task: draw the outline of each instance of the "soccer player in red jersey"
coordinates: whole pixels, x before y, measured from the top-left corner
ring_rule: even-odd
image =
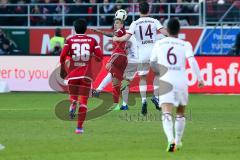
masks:
[[[71,104],[70,109],[70,117],[74,119],[77,105],[78,102],[79,104],[77,127],[75,133],[79,134],[83,132],[83,123],[85,119],[87,110],[87,103],[89,95],[91,88],[91,83],[94,78],[94,74],[92,68],[93,63],[97,61],[101,61],[103,57],[102,51],[101,51],[100,47],[95,39],[84,34],[87,29],[87,25],[85,20],[79,19],[74,22],[74,26],[76,35],[69,37],[66,41],[63,49],[60,56],[61,70],[60,74],[62,78],[66,80],[68,85],[68,90],[70,97]],[[67,72],[66,65],[66,61],[70,56],[70,64]]]
[[[112,77],[113,92],[114,110],[120,110],[119,102],[120,94],[121,81],[123,80],[123,75],[128,62],[127,59],[126,42],[113,42],[113,47],[112,54],[110,59],[106,65],[106,69],[111,73]],[[124,26],[124,21],[120,19],[115,19],[114,22],[114,33],[106,33],[106,32],[94,29],[92,30],[94,31],[105,35],[111,37],[115,36],[120,37],[124,36],[126,33]]]

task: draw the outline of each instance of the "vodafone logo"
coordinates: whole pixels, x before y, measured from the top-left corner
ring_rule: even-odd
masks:
[[[227,68],[223,67],[216,67],[215,68],[214,63],[209,62],[205,64],[205,67],[201,67],[200,65],[201,74],[204,80],[206,86],[218,86],[218,87],[222,86],[227,87],[227,86],[232,87],[239,85],[240,85],[240,68],[239,63],[235,62],[230,63]],[[189,86],[192,86],[197,83],[197,78],[193,71],[189,68],[186,70],[188,78],[188,82]]]

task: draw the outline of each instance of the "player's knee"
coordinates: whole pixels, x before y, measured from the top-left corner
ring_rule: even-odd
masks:
[[[180,116],[184,116],[185,108],[184,106],[179,106],[178,108],[177,106],[176,113],[176,114]]]
[[[172,114],[168,112],[164,112],[162,115],[162,121],[167,121],[165,120],[170,121],[172,120]]]
[[[142,80],[146,80],[146,75],[141,75],[140,78]]]

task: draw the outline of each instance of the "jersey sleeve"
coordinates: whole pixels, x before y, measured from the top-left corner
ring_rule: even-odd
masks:
[[[185,45],[186,49],[186,58],[194,57],[193,49],[191,43],[187,42],[186,43],[186,47]]]
[[[126,34],[126,31],[122,28],[118,30],[115,32],[115,34],[117,37],[121,37]]]
[[[66,60],[68,56],[69,48],[70,47],[68,41],[69,40],[66,40],[63,48],[60,55],[60,62],[61,64],[65,63],[65,59]]]
[[[130,26],[127,32],[129,34],[133,35],[135,31],[136,25],[135,21],[133,21]]]
[[[93,50],[95,58],[99,61],[101,61],[103,58],[103,54],[101,48],[95,39],[94,40],[94,49]]]
[[[158,31],[159,30],[163,28],[162,24],[157,20],[155,20],[155,24]]]

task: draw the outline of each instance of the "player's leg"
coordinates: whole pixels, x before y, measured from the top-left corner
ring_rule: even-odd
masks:
[[[153,98],[152,96],[151,100],[154,104],[157,110],[160,110],[159,103],[159,74],[155,73],[155,74],[153,82],[153,90],[154,88],[153,93]]]
[[[128,63],[128,64],[125,70],[124,74],[124,78],[125,78],[122,82],[121,89],[122,93],[122,97],[123,101],[122,103],[121,110],[128,110],[128,101],[129,89],[129,85],[130,83],[134,78],[137,72],[138,68],[138,63],[134,61],[129,60]]]
[[[89,96],[89,93],[91,89],[91,80],[90,80],[86,78],[87,79],[79,79],[78,82],[79,86],[78,88],[78,92],[80,97],[79,102],[79,107],[78,114],[77,127],[75,132],[78,134],[82,133],[83,131],[83,124],[85,120],[87,111],[87,104]]]
[[[108,73],[99,85],[96,90],[93,90],[93,96],[98,97],[101,91],[112,81],[111,77],[111,73]]]
[[[147,113],[147,101],[146,94],[147,90],[146,75],[142,75],[140,76],[139,87],[140,93],[142,101],[142,108],[141,113],[144,115],[148,114]]]
[[[78,93],[77,91],[78,85],[76,80],[69,80],[68,83],[69,97],[71,104],[69,108],[69,115],[72,120],[75,116],[75,113],[77,108],[78,100]]]
[[[147,89],[147,85],[146,78],[147,80],[147,75],[149,72],[150,67],[149,63],[139,63],[138,68],[138,74],[140,78],[139,84],[139,88],[142,101],[142,108],[141,113],[144,115],[148,114],[147,113],[147,99],[146,95]],[[145,61],[147,61],[146,59]]]
[[[119,102],[120,96],[120,80],[118,78],[114,77],[112,77],[112,81],[113,91],[113,96],[114,106],[114,110],[120,110]]]
[[[182,147],[182,137],[184,132],[186,121],[184,114],[185,112],[185,107],[188,103],[188,87],[186,86],[182,88],[181,92],[178,93],[179,100],[180,102],[178,107],[176,111],[175,129],[175,138],[176,148],[179,149]]]
[[[78,100],[78,96],[74,95],[69,95],[71,104],[69,108],[69,115],[72,120],[75,116],[75,114],[77,106]]]
[[[129,86],[126,86],[124,90],[122,92],[122,99],[123,99],[121,108],[119,109],[124,110],[128,110],[128,100],[129,90]]]
[[[81,96],[79,102],[80,105],[79,106],[78,114],[77,127],[75,132],[76,134],[80,134],[83,133],[84,129],[83,131],[83,124],[85,120],[87,111],[87,108],[88,96]]]
[[[174,152],[175,150],[174,136],[173,129],[173,119],[172,114],[173,104],[171,103],[163,103],[162,105],[161,103],[162,113],[162,121],[163,129],[168,141],[167,151],[170,152]]]
[[[184,114],[185,110],[185,106],[181,105],[177,108],[176,113],[175,128],[175,141],[177,149],[180,149],[182,146],[182,137],[184,132],[186,120]]]

